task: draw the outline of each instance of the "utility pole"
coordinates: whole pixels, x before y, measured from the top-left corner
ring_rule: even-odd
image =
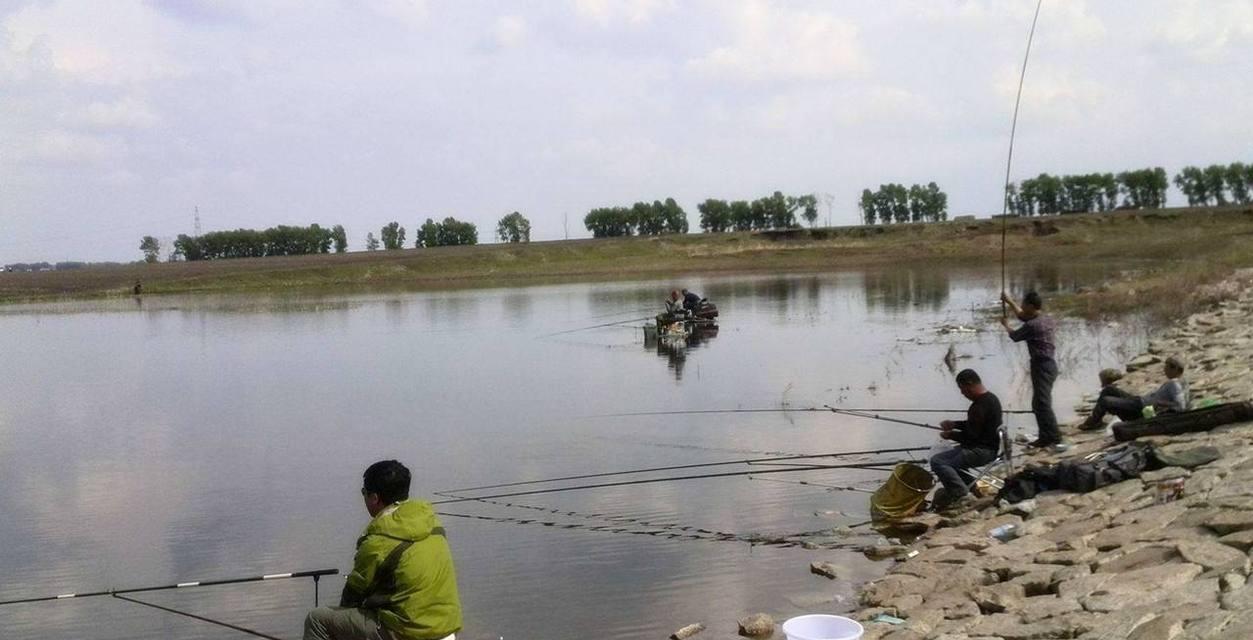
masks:
[[[827,209],[826,227],[831,227],[831,221],[832,209],[834,198],[832,194],[823,192],[821,197]]]
[[[198,206],[195,206],[194,209],[195,213],[194,218],[194,231],[195,237],[199,238],[202,232],[201,229],[201,222],[198,210]]]
[[[564,237],[567,241],[569,239],[568,226],[568,212],[563,212],[563,225]]]

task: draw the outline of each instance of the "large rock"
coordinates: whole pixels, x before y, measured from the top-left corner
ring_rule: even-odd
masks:
[[[889,601],[906,595],[930,593],[935,587],[935,581],[931,579],[924,579],[913,575],[893,574],[876,581],[863,588],[860,597],[861,603],[866,606],[882,606]]]
[[[1186,561],[1200,565],[1208,571],[1226,572],[1237,571],[1243,574],[1247,574],[1249,570],[1249,559],[1247,555],[1227,545],[1211,541],[1202,541],[1184,540],[1177,545],[1180,553]]]
[[[1025,592],[1021,586],[1005,583],[999,585],[989,586],[976,589],[971,592],[971,598],[978,606],[983,613],[988,614],[1003,613],[1009,611],[1016,611],[1022,608],[1025,598]]]
[[[1239,550],[1247,552],[1253,547],[1253,529],[1248,530],[1239,531],[1225,535],[1218,539],[1219,542]]]
[[[1027,598],[1019,613],[1021,619],[1024,623],[1029,623],[1082,610],[1081,604],[1072,599],[1066,599],[1051,595]]]
[[[1058,543],[1075,543],[1086,539],[1104,529],[1110,520],[1100,517],[1087,517],[1085,518],[1078,518],[1057,527],[1051,531],[1041,536],[1046,539]]]
[[[991,557],[1020,558],[1030,558],[1036,554],[1055,549],[1057,545],[1056,541],[1047,538],[1043,536],[1023,536],[1009,541],[1003,544],[990,547],[981,552],[985,556]]]
[[[832,563],[825,561],[813,561],[810,566],[811,573],[812,573],[831,579],[836,579],[838,575],[838,568]]]
[[[1167,544],[1153,544],[1137,547],[1128,547],[1109,552],[1092,564],[1095,573],[1121,573],[1163,564],[1178,560],[1181,556],[1175,545]]]
[[[705,630],[705,626],[700,623],[695,623],[684,626],[670,635],[671,640],[686,640],[700,633]]]
[[[1159,616],[1139,626],[1128,636],[1128,640],[1173,640],[1182,634],[1184,629],[1184,624],[1182,620],[1173,616]]]
[[[1204,525],[1220,535],[1224,535],[1239,531],[1253,530],[1253,511],[1226,511],[1215,514],[1204,522]]]
[[[763,613],[758,613],[738,620],[739,633],[744,636],[755,637],[767,636],[773,634],[775,627],[775,623],[772,617]]]
[[[1077,549],[1063,551],[1041,552],[1034,557],[1034,562],[1045,564],[1067,565],[1068,566],[1082,564],[1086,564],[1097,557],[1098,553],[1096,549],[1086,547]]]

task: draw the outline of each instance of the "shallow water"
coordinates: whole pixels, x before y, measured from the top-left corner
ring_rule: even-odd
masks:
[[[1010,408],[1026,408],[1030,393],[1025,348],[1009,342],[986,314],[1000,287],[988,272],[898,269],[814,275],[690,279],[687,284],[716,302],[723,313],[718,334],[692,346],[644,346],[639,322],[559,334],[554,332],[651,315],[673,282],[641,282],[402,294],[174,297],[16,306],[0,308],[0,350],[6,363],[0,434],[0,599],[327,567],[349,568],[355,539],[367,518],[358,493],[361,470],[376,459],[395,457],[413,469],[415,495],[466,486],[613,470],[793,453],[933,444],[933,431],[818,412],[609,417],[602,414],[651,410],[789,406],[964,407],[942,358],[950,343]],[[752,536],[797,534],[861,522],[867,514],[866,494],[791,484],[797,480],[873,488],[885,475],[875,470],[826,470],[625,486],[501,499],[516,506],[466,502],[441,506],[459,571],[468,638],[659,638],[692,621],[733,633],[735,617],[762,610],[782,619],[797,613],[846,610],[857,584],[885,568],[849,551],[749,544]],[[3,638],[244,638],[238,632],[107,598],[0,607]],[[314,595],[311,582],[293,581],[146,594],[148,600],[285,637],[296,637]],[[1131,320],[1112,325],[1068,321],[1061,324],[1056,408],[1063,419],[1102,367],[1116,365],[1144,346],[1146,328]],[[1042,267],[1015,274],[1015,288],[1066,289],[1103,275],[1090,269]],[[807,573],[812,560],[831,560],[848,577],[832,582]],[[342,577],[322,583],[323,602],[336,599]],[[945,323],[978,327],[979,333],[939,334]],[[1031,434],[1031,416],[1012,416],[1011,427]],[[729,534],[730,541],[710,540],[695,528]]]

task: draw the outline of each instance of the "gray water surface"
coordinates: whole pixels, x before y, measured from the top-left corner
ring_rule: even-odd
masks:
[[[604,414],[662,409],[847,406],[964,408],[942,358],[950,343],[1010,408],[1029,406],[1026,348],[1010,343],[987,314],[1000,289],[992,275],[974,271],[889,269],[865,272],[388,294],[170,297],[12,306],[0,309],[0,350],[4,364],[0,429],[0,599],[350,565],[355,539],[368,519],[358,493],[361,471],[375,459],[398,458],[413,470],[415,496],[460,487],[623,469],[794,453],[933,444],[933,431],[814,412],[615,417]],[[516,506],[467,502],[440,506],[455,553],[466,623],[462,638],[660,638],[693,621],[733,634],[735,618],[761,610],[781,619],[801,613],[847,610],[858,584],[886,569],[854,552],[749,544],[754,535],[779,536],[856,524],[867,516],[866,494],[790,484],[797,480],[874,488],[883,472],[829,470],[616,487],[501,499]],[[247,638],[240,633],[106,597],[0,607],[0,636],[7,638]],[[148,600],[285,637],[298,637],[304,612],[314,603],[310,581],[290,581],[145,594]],[[1064,419],[1082,393],[1094,390],[1098,369],[1116,365],[1144,345],[1145,329],[1130,320],[1112,324],[1068,321],[1061,324],[1056,408]],[[639,321],[557,335],[553,332],[653,315],[667,290],[682,283],[716,301],[723,314],[717,335],[688,346],[644,346]],[[1103,274],[1047,267],[1017,273],[1014,288],[1069,289]],[[847,577],[832,582],[807,572],[812,560],[832,560]],[[323,603],[336,600],[342,577],[322,582]],[[1010,426],[1031,436],[1031,416],[1014,416]],[[734,535],[730,541],[701,540],[694,529]],[[938,333],[943,324],[974,326],[978,333]],[[913,415],[933,423],[949,415]]]

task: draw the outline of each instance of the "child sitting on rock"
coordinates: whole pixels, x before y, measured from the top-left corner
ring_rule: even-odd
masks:
[[[1153,407],[1155,413],[1183,412],[1188,410],[1190,403],[1190,393],[1186,382],[1182,377],[1185,367],[1181,358],[1172,356],[1165,360],[1163,367],[1167,380],[1155,391],[1142,397],[1131,395],[1112,385],[1116,378],[1107,381],[1106,372],[1119,373],[1113,370],[1106,370],[1101,373],[1103,387],[1090,417],[1079,428],[1083,430],[1095,430],[1103,427],[1103,417],[1110,412],[1122,420],[1134,420],[1143,417],[1145,407]]]

